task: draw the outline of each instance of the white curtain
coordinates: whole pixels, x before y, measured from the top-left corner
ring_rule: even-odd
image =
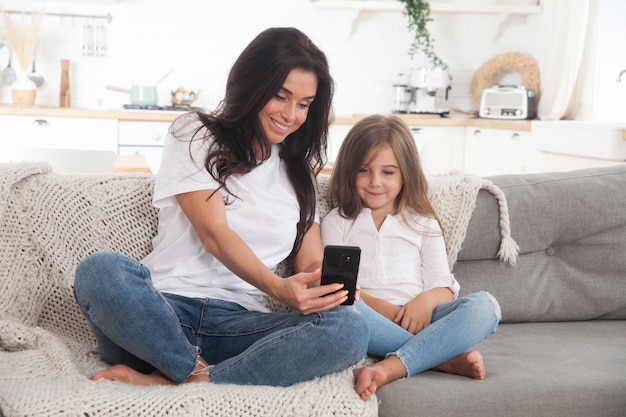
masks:
[[[541,98],[539,102],[538,115],[541,120],[551,120],[574,119],[580,106],[583,82],[592,60],[585,57],[591,53],[590,48],[593,32],[593,26],[590,0],[542,0],[541,4],[545,18],[544,24],[552,28],[552,33],[544,36],[547,58],[541,80]]]

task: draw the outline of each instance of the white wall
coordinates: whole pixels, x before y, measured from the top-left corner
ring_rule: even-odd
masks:
[[[38,0],[0,0],[2,7],[9,10],[44,10],[51,12],[98,14],[112,13],[112,21],[107,27],[109,53],[106,57],[85,57],[81,53],[83,19],[45,16],[37,52],[37,70],[46,76],[46,84],[39,90],[36,104],[57,106],[60,80],[60,59],[71,59],[70,75],[72,106],[89,108],[117,108],[129,101],[126,94],[105,90],[106,83],[128,88],[131,84],[152,84],[173,66],[176,71],[159,86],[160,104],[168,104],[171,90],[183,84],[187,89],[202,90],[198,104],[212,108],[221,96],[227,73],[237,55],[258,32],[270,26],[295,26],[307,33],[327,54],[336,83],[335,112],[339,116],[391,111],[392,86],[396,72],[409,70],[411,64],[407,52],[410,42],[405,19],[401,11],[363,11],[354,22],[352,11],[320,9],[310,0],[120,0]],[[448,108],[476,109],[470,97],[470,80],[477,68],[490,57],[503,52],[518,51],[537,57],[542,46],[538,15],[512,15],[507,18],[494,14],[433,12],[431,29],[438,54],[449,64],[453,82]],[[11,103],[10,88],[1,86],[0,103]],[[0,68],[4,68],[7,61],[7,47],[0,50]]]

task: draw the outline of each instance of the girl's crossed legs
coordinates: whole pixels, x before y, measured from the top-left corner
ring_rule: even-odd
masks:
[[[355,371],[357,393],[364,399],[369,398],[378,387],[397,379],[419,373],[431,369],[466,376],[477,379],[485,379],[485,369],[482,356],[478,351],[467,352],[467,350],[496,330],[500,317],[500,308],[495,298],[486,292],[477,292],[439,306],[433,313],[431,324],[415,335],[410,333],[369,307],[363,301],[357,302],[357,309],[364,317],[370,328],[370,341],[368,347],[368,353],[385,358],[381,361]]]

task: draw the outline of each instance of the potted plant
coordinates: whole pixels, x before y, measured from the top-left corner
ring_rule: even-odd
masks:
[[[404,14],[408,19],[408,29],[415,34],[409,49],[409,54],[412,59],[416,53],[421,51],[430,62],[432,67],[440,67],[447,71],[448,65],[441,60],[434,51],[433,39],[431,37],[428,28],[428,24],[434,20],[430,17],[430,8],[428,0],[399,0],[404,6]]]

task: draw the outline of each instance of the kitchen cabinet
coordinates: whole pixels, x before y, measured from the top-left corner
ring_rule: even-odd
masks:
[[[479,176],[486,176],[503,174],[536,172],[540,169],[538,163],[538,151],[530,146],[530,131],[476,127],[465,127],[465,134],[464,172]]]
[[[142,155],[153,174],[157,172],[160,166],[165,139],[171,122],[138,121],[120,120],[118,134],[118,147],[117,152],[121,155]]]
[[[561,171],[611,165],[624,162],[544,152],[534,136],[539,130],[537,122],[508,120],[506,121],[460,117],[440,118],[425,118],[412,115],[399,115],[411,128],[426,174],[442,174],[457,170],[480,176],[530,172]],[[140,168],[147,166],[156,174],[160,165],[163,147],[169,126],[180,113],[162,112],[137,112],[114,110],[106,111],[69,108],[28,107],[0,106],[0,146],[7,150],[18,150],[26,148],[96,150],[109,151],[128,156],[143,156],[132,161],[143,161]],[[328,151],[328,166],[333,166],[340,146],[348,132],[362,116],[336,117],[329,130]],[[0,151],[0,161],[9,154]]]
[[[437,174],[444,174],[454,170],[463,170],[464,166],[464,150],[465,146],[464,141],[465,128],[461,126],[447,127],[425,126],[411,125],[410,127],[417,145],[424,172],[428,175]]]
[[[348,132],[352,128],[353,124],[334,123],[329,126],[329,134],[327,148],[327,166],[333,166],[337,156],[340,147]]]
[[[118,119],[94,118],[86,118],[28,115],[20,116],[10,115],[0,115],[0,127],[2,134],[0,139],[1,147],[24,148],[68,149],[117,151],[118,129]]]
[[[453,170],[461,170],[463,167],[464,151],[464,127],[460,126],[453,126],[449,127],[416,125],[411,124],[410,127],[418,149],[424,170],[426,174],[436,174],[447,173]],[[328,154],[328,161],[327,166],[333,165],[342,142],[354,124],[347,124],[337,123],[331,125],[329,129]]]

